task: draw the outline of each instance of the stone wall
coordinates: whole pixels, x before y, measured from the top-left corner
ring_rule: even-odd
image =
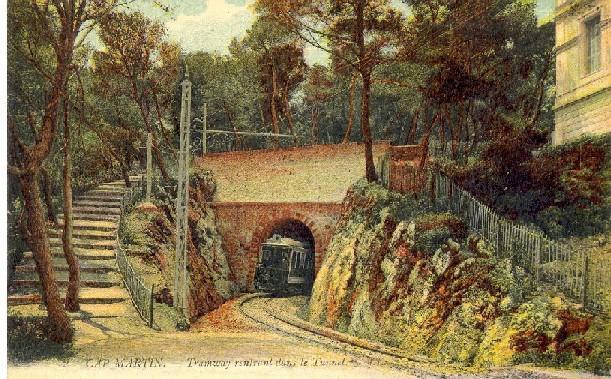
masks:
[[[289,221],[299,221],[309,228],[314,238],[315,248],[315,272],[319,269],[328,244],[334,232],[342,207],[341,203],[259,203],[237,202],[226,202],[222,203],[212,203],[216,216],[216,226],[223,239],[223,244],[235,282],[240,286],[241,290],[252,290],[255,268],[261,243],[271,236],[272,231],[276,228]]]
[[[601,134],[611,132],[611,87],[590,96],[579,100],[567,106],[557,109],[555,116],[557,144],[575,139],[585,134]]]
[[[556,31],[556,70],[555,129],[552,142],[557,145],[575,139],[584,134],[600,134],[611,131],[611,6],[607,0],[590,0],[586,1],[566,0],[558,0],[556,7],[555,27]],[[600,17],[601,27],[600,68],[592,72],[588,72],[586,60],[587,54],[586,22],[594,17]]]

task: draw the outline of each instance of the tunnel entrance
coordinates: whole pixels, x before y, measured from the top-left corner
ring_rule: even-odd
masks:
[[[276,225],[271,231],[267,237],[270,238],[280,237],[289,238],[302,243],[304,249],[311,251],[309,258],[306,259],[305,252],[300,256],[296,254],[291,255],[289,264],[290,268],[286,284],[286,287],[300,288],[302,293],[309,295],[314,279],[316,250],[315,252],[315,240],[312,232],[305,223],[295,220],[284,220]]]
[[[275,234],[290,238],[299,241],[303,243],[314,252],[315,250],[315,243],[313,235],[309,228],[303,223],[299,221],[295,220],[289,220],[279,224],[273,229],[268,238],[273,236]]]

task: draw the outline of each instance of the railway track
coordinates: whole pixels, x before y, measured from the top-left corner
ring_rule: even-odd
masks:
[[[420,366],[419,362],[391,353],[384,352],[374,349],[345,342],[319,334],[285,321],[272,311],[277,307],[272,303],[278,299],[270,298],[268,294],[261,293],[244,296],[238,304],[239,311],[247,318],[265,327],[283,335],[325,347],[350,356],[353,364],[362,366],[374,365],[378,366],[382,365],[400,370],[407,375],[424,378],[439,377],[439,374],[435,375],[427,371],[425,367],[415,367]]]
[[[402,357],[392,351],[386,352],[376,347],[371,348],[348,342],[341,341],[312,331],[298,325],[294,322],[286,322],[285,317],[277,315],[279,303],[280,307],[282,299],[274,298],[265,293],[257,293],[244,296],[238,303],[239,312],[246,318],[255,322],[270,330],[283,335],[333,350],[351,357],[351,363],[356,366],[383,366],[399,370],[408,377],[417,378],[467,378],[472,379],[485,378],[512,379],[516,378],[541,379],[550,379],[567,378],[566,374],[557,374],[536,370],[524,370],[516,367],[500,368],[485,372],[467,372],[457,366],[444,365],[440,366],[430,362],[425,362],[407,357]]]

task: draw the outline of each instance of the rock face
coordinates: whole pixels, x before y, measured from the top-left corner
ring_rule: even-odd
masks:
[[[189,284],[190,291],[189,308],[192,317],[206,313],[218,307],[226,300],[238,294],[238,288],[234,283],[225,252],[222,248],[221,238],[216,229],[214,212],[206,203],[212,200],[216,187],[210,171],[197,170],[190,173],[190,191],[189,195],[190,205],[188,218],[190,237],[188,244],[188,253],[189,257],[188,266],[190,283]]]
[[[583,337],[589,326],[591,316],[577,312],[560,299],[542,294],[526,299],[527,279],[507,261],[494,258],[485,244],[474,236],[468,236],[463,222],[450,214],[437,213],[423,202],[391,193],[378,186],[358,182],[349,192],[344,204],[344,211],[315,282],[308,308],[308,320],[320,325],[403,349],[414,354],[424,354],[438,361],[486,366],[507,364],[515,361],[517,356],[540,352],[567,352],[579,357],[589,355],[590,345]]]
[[[188,254],[188,292],[189,315],[191,320],[219,307],[223,302],[237,294],[238,288],[234,283],[225,253],[222,248],[222,240],[216,230],[214,212],[207,204],[213,196],[215,189],[214,181],[210,173],[206,171],[197,170],[190,173],[189,211],[188,217],[189,233],[187,246]],[[171,305],[173,299],[175,248],[175,210],[171,195],[165,197],[161,194],[161,200],[157,201],[158,211],[142,213],[143,231],[146,236],[140,243],[146,245],[150,255],[142,258],[158,268],[162,277],[157,285],[156,298]]]

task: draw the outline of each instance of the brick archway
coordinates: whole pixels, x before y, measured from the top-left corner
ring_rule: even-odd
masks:
[[[293,221],[301,224],[309,230],[314,241],[315,255],[315,273],[319,269],[326,252],[327,246],[334,232],[341,209],[341,203],[213,203],[216,215],[217,230],[222,237],[229,264],[236,282],[242,290],[251,290],[252,288],[258,255],[261,244],[268,238],[274,230],[284,223]]]

